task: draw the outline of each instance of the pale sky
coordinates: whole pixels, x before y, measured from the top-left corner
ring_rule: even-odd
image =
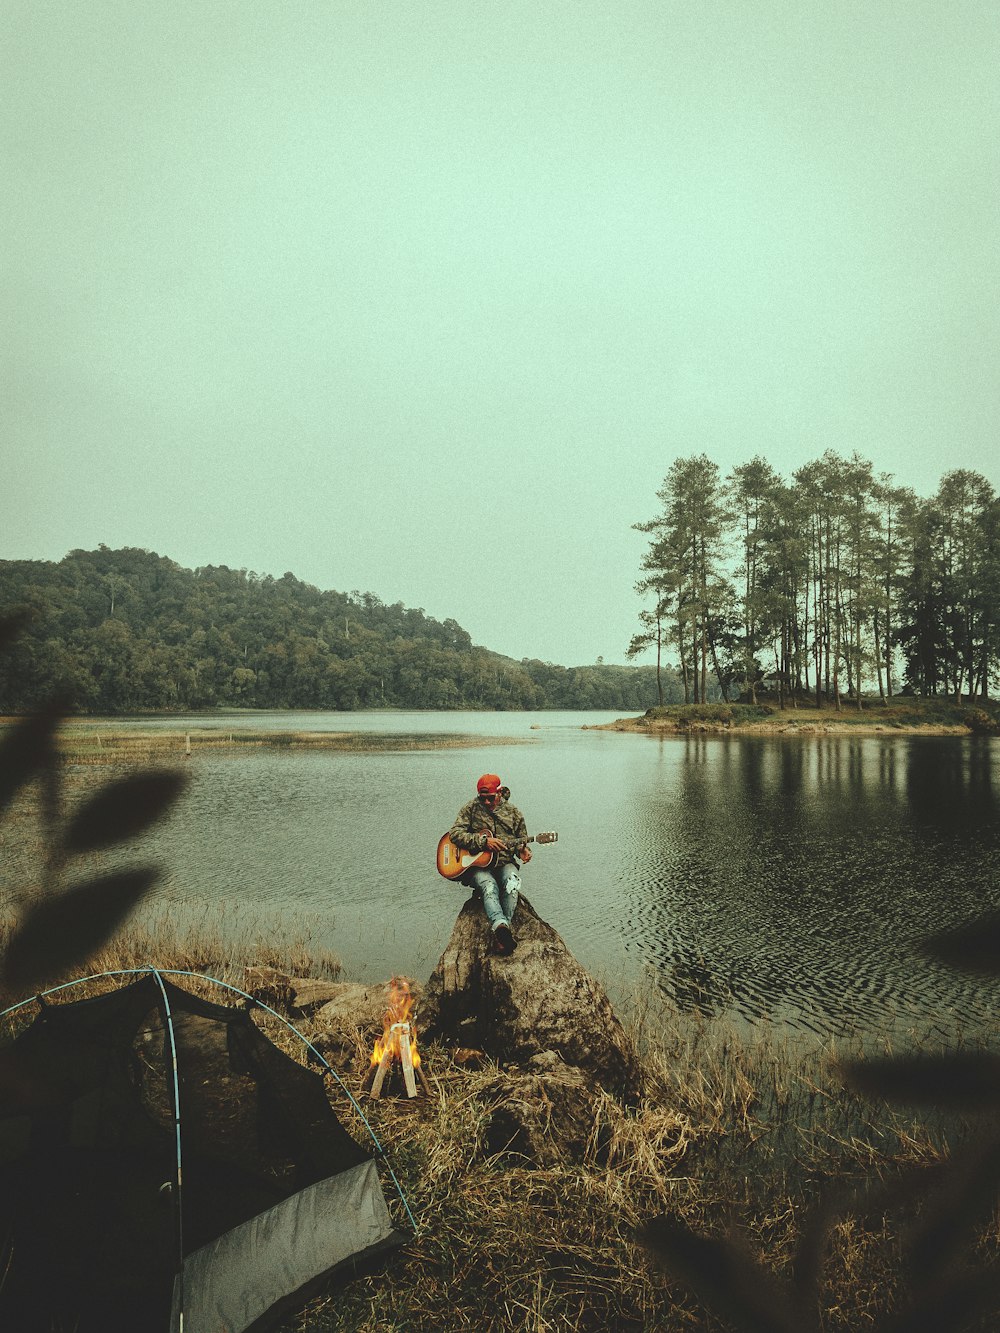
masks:
[[[189,566],[224,564],[378,596],[460,621],[478,642],[511,655],[571,664],[622,660],[641,605],[632,590],[646,539],[630,526],[656,512],[655,492],[676,456],[705,452],[725,471],[761,452],[785,475],[829,448],[860,452],[924,495],[953,467],[972,467],[1000,487],[996,442],[1000,405],[1000,8],[995,1],[859,0],[852,2],[554,0],[322,0],[7,0],[0,13],[0,336],[2,340],[0,558],[60,559],[72,547],[139,545]]]

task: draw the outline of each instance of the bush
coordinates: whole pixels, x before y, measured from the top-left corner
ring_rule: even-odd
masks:
[[[965,712],[964,720],[970,731],[976,735],[1000,735],[1000,720],[995,709],[979,707],[969,707]]]
[[[648,721],[672,721],[680,728],[701,724],[732,726],[742,726],[768,720],[775,710],[766,705],[729,704],[718,702],[716,703],[677,705],[650,708],[645,715]]]

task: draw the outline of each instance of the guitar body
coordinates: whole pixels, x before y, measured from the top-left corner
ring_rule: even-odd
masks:
[[[487,850],[478,853],[457,847],[446,832],[438,842],[436,863],[438,872],[447,879],[455,881],[471,869],[487,868],[494,863],[495,853]]]
[[[477,852],[459,848],[451,840],[447,833],[441,837],[437,847],[436,866],[439,874],[451,881],[456,880],[472,869],[488,868],[495,863],[496,854],[488,850]],[[558,835],[554,832],[539,834],[528,838],[527,842],[546,843],[557,841]]]

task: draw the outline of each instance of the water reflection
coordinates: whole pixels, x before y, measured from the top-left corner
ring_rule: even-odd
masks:
[[[463,895],[433,872],[433,849],[483,770],[502,773],[533,830],[558,829],[560,842],[540,850],[525,875],[526,894],[579,958],[623,1000],[648,976],[670,999],[691,1011],[769,1018],[815,1033],[912,1025],[944,1035],[993,1023],[998,989],[925,960],[916,945],[933,932],[1000,907],[997,879],[999,742],[950,738],[867,737],[655,738],[579,729],[592,715],[422,715],[405,720],[411,730],[480,730],[486,739],[476,748],[354,754],[263,749],[193,758],[191,789],[176,816],[149,835],[148,857],[168,868],[159,898],[179,920],[221,911],[225,925],[263,911],[295,930],[308,921],[315,945],[337,951],[350,978],[380,982],[395,972],[428,977],[447,940]],[[325,729],[337,729],[340,716],[301,718]],[[490,737],[524,739],[524,745],[496,744]],[[372,730],[387,730],[384,717],[372,715]]]
[[[915,946],[928,934],[998,905],[993,865],[998,843],[996,750],[988,743],[929,738],[722,739],[696,736],[677,742],[683,760],[670,763],[675,750],[665,744],[652,780],[633,790],[636,846],[629,877],[629,907],[637,938],[664,991],[683,1008],[707,1014],[730,1009],[749,1018],[766,1016],[818,1031],[915,1025],[947,1035],[958,1025],[989,1022],[997,988],[953,974],[922,959]]]

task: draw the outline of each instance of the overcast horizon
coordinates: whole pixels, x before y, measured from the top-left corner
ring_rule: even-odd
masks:
[[[675,457],[706,453],[723,472],[762,453],[784,477],[829,449],[859,453],[925,497],[952,468],[979,470],[999,489],[1000,13],[994,3],[770,4],[427,3],[406,12],[370,2],[135,6],[125,0],[14,0],[0,19],[0,132],[5,170],[1,291],[5,391],[0,398],[5,457],[0,558],[60,560],[71,548],[142,546],[188,567],[223,564],[348,592],[355,589],[459,621],[477,643],[508,655],[571,664],[622,662],[642,604],[633,591],[646,538],[630,526],[656,513],[656,492]]]

